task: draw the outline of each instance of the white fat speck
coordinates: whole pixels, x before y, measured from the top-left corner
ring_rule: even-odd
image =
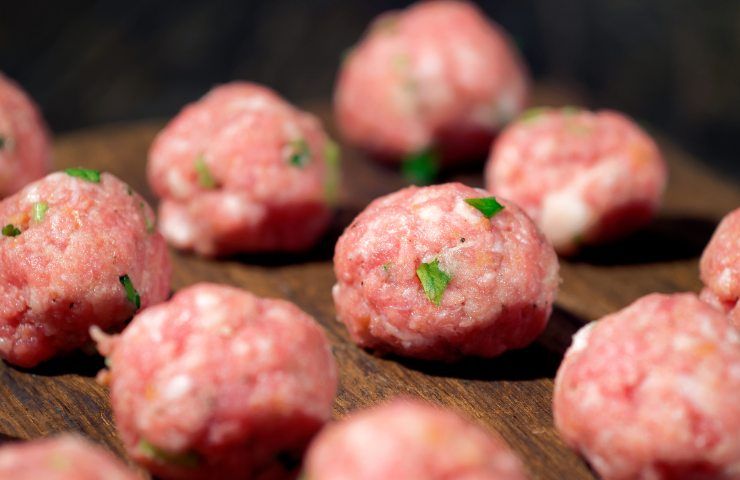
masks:
[[[418,77],[435,77],[440,75],[443,68],[440,56],[435,53],[429,51],[425,51],[424,54],[419,57],[416,66],[416,73]]]
[[[191,391],[194,383],[192,379],[189,375],[182,374],[174,377],[167,382],[161,390],[163,398],[169,400],[176,400],[185,396]]]
[[[549,157],[556,147],[555,139],[551,138],[545,138],[540,141],[535,143],[532,148],[534,156],[541,157]]]
[[[208,292],[198,291],[195,297],[195,303],[198,308],[202,310],[210,310],[214,307],[218,305],[220,301],[219,297],[216,296]]]
[[[186,139],[182,138],[178,138],[174,137],[168,144],[168,148],[174,153],[178,153],[187,152],[192,149],[192,145],[190,141]]]
[[[556,249],[566,247],[572,244],[576,238],[586,232],[592,221],[593,212],[580,195],[580,192],[570,189],[554,193],[545,197],[541,214],[540,226],[544,234],[552,243]]]
[[[595,326],[597,322],[594,321],[589,323],[580,329],[576,333],[573,337],[571,345],[568,350],[568,354],[576,353],[585,349],[588,345],[590,334],[592,330]]]
[[[176,197],[183,197],[188,195],[191,190],[191,186],[179,170],[175,169],[170,169],[166,175],[166,180],[168,185],[170,189]]]
[[[461,198],[456,200],[455,205],[453,211],[461,217],[470,223],[475,224],[481,221],[481,213],[475,208],[470,205]],[[484,193],[480,194],[487,196],[490,194]]]
[[[27,190],[26,195],[26,199],[28,202],[35,203],[39,201],[40,200],[40,196],[38,192],[38,186],[34,185]]]
[[[244,210],[244,203],[240,197],[236,195],[225,195],[222,199],[222,203],[221,205],[224,212],[232,215],[237,216]]]
[[[191,245],[195,240],[197,232],[195,226],[189,221],[187,216],[179,212],[160,217],[160,228],[165,237],[176,246],[181,247],[186,247]]]
[[[435,205],[431,205],[420,208],[417,212],[417,214],[420,219],[431,222],[437,222],[442,216],[444,212],[440,208]]]
[[[298,139],[303,138],[302,132],[296,123],[292,121],[285,121],[282,126],[283,130],[284,136],[289,139]]]
[[[251,96],[247,98],[240,97],[234,100],[229,104],[229,108],[233,110],[250,110],[254,111],[267,109],[271,104],[268,99],[262,96]]]
[[[730,288],[730,284],[732,280],[732,268],[724,268],[719,276],[718,281],[722,289],[729,290]]]

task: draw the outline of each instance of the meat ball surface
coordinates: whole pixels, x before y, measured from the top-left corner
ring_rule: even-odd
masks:
[[[700,263],[700,274],[705,287],[701,295],[702,299],[727,312],[736,326],[740,328],[740,269],[740,207],[726,215],[720,223],[703,253]]]
[[[160,229],[169,243],[178,248],[210,256],[247,252],[308,250],[317,242],[329,224],[332,204],[338,187],[338,148],[326,135],[317,118],[293,107],[268,88],[245,82],[233,82],[213,89],[201,99],[187,106],[159,133],[150,150],[147,173],[151,187],[160,198]]]
[[[15,193],[28,183],[45,175],[50,168],[51,144],[47,127],[37,107],[31,98],[12,80],[0,73],[0,198]]]
[[[491,21],[471,2],[439,1],[418,2],[405,10],[385,13],[374,21],[359,44],[349,53],[340,70],[334,96],[335,119],[345,139],[394,163],[406,156],[431,148],[441,153],[444,160],[452,162],[472,157],[484,156],[492,138],[502,125],[519,114],[524,107],[528,88],[528,78],[520,56],[502,28]]]
[[[493,193],[507,198],[521,206],[535,222],[560,254],[573,254],[583,245],[603,243],[626,235],[650,222],[658,209],[667,180],[667,167],[654,141],[630,119],[619,113],[607,110],[594,112],[571,107],[557,109],[545,108],[531,110],[509,126],[494,143],[486,168],[486,188]]]
[[[105,450],[80,437],[70,434],[64,434],[56,437],[19,443],[8,444],[0,447],[0,478],[16,480],[143,480],[131,471],[121,461]]]
[[[127,451],[132,458],[163,479],[272,479],[293,478],[306,444],[329,418],[337,384],[337,371],[331,349],[323,331],[313,319],[294,305],[282,300],[259,298],[242,289],[214,284],[197,284],[180,291],[169,301],[142,311],[119,336],[112,337],[96,334],[99,350],[108,357],[109,371],[101,373],[100,379],[110,384],[112,406],[117,429]]]
[[[120,329],[139,309],[163,301],[169,293],[171,265],[164,238],[156,232],[154,213],[144,200],[126,184],[112,175],[84,169],[70,169],[49,175],[0,202],[0,222],[2,229],[0,240],[0,356],[8,362],[23,367],[32,367],[57,355],[77,349],[89,342],[89,327],[95,325],[107,331]]]
[[[584,456],[603,479],[737,479],[740,471],[740,334],[730,326],[723,314],[701,301],[693,293],[667,295],[654,294],[643,297],[624,309],[582,328],[575,336],[556,377],[553,404],[555,424],[565,442]]]
[[[527,476],[519,459],[497,435],[461,417],[455,412],[414,400],[402,399],[354,413],[342,420],[325,428],[312,443],[306,457],[303,476],[307,480],[379,480],[383,479],[406,480],[424,479],[429,480],[525,480]]]
[[[464,355],[492,357],[512,348],[525,347],[546,327],[559,282],[557,258],[552,248],[523,211],[511,202],[491,197],[489,193],[457,183],[427,187],[410,187],[375,200],[354,220],[337,242],[334,259],[337,282],[332,291],[338,317],[347,327],[353,340],[361,346],[383,352],[425,359],[453,360]]]

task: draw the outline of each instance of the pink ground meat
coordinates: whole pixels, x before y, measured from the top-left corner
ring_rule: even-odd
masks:
[[[143,307],[163,301],[169,293],[171,269],[169,255],[163,238],[154,229],[154,213],[142,198],[114,176],[103,173],[96,183],[59,171],[27,186],[16,194],[0,202],[0,224],[4,227],[0,239],[0,356],[10,363],[25,367],[31,367],[58,354],[77,349],[89,341],[88,328],[94,324],[107,331],[118,329],[135,314],[139,306]]]
[[[137,315],[128,328],[118,337],[99,336],[99,350],[109,358],[110,371],[100,376],[110,384],[112,406],[118,431],[130,456],[163,479],[271,479],[292,478],[306,444],[329,418],[337,384],[337,371],[330,347],[322,330],[311,317],[289,302],[271,299],[262,299],[237,288],[211,284],[199,284],[180,291],[168,302],[148,309]]]
[[[26,184],[43,176],[49,169],[51,153],[51,146],[46,126],[35,104],[16,83],[0,73],[0,199],[21,189]]]
[[[121,461],[105,450],[76,435],[66,434],[57,437],[20,443],[13,443],[0,447],[0,478],[11,480],[142,480],[139,476],[130,471]]]
[[[494,144],[486,169],[486,186],[492,192],[514,201],[526,211],[561,254],[573,254],[581,245],[600,243],[623,236],[648,223],[658,208],[667,180],[667,168],[654,141],[632,121],[620,113],[609,111],[593,112],[568,107],[561,109],[542,108],[531,111],[506,129]]]
[[[549,317],[559,281],[557,258],[552,248],[523,211],[510,202],[499,199],[504,208],[489,219],[481,211],[467,203],[467,199],[491,198],[489,193],[456,183],[421,188],[411,187],[375,200],[351,224],[337,242],[334,261],[337,282],[332,291],[339,320],[346,324],[353,340],[362,346],[380,351],[427,359],[454,359],[462,355],[492,357],[508,349],[526,346],[543,330]],[[421,278],[449,279],[444,291],[435,298],[434,291],[423,286]],[[419,269],[429,272],[420,277]]]
[[[492,432],[470,422],[451,411],[414,400],[402,399],[352,414],[344,420],[329,426],[314,440],[307,454],[304,469],[304,480],[378,480],[382,479],[405,480],[523,480],[527,478],[522,464],[513,452]]]
[[[740,334],[731,327],[722,313],[700,301],[693,293],[671,295],[653,294],[642,298],[626,308],[582,328],[575,337],[556,376],[553,407],[556,427],[565,441],[584,456],[605,480],[736,479],[740,477]]]
[[[730,317],[739,328],[740,326],[740,270],[740,207],[724,217],[702,255],[700,263],[701,278],[705,286],[702,296],[703,299],[729,313]]]
[[[160,133],[151,148],[147,170],[150,185],[162,201],[160,207],[160,231],[173,246],[206,255],[222,255],[241,252],[305,250],[313,246],[326,229],[330,219],[330,204],[336,194],[338,150],[325,134],[319,121],[310,114],[297,110],[267,88],[244,82],[235,82],[215,88],[200,100],[187,106]]]
[[[335,92],[335,116],[343,135],[348,141],[393,160],[429,148],[439,149],[446,161],[484,155],[495,132],[505,123],[516,116],[523,109],[528,86],[527,76],[519,55],[503,30],[484,16],[472,3],[453,1],[430,1],[418,3],[402,11],[387,12],[375,20],[364,37],[348,56],[341,68]]]

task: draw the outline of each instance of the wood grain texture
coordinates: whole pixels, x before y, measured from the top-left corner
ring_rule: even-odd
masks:
[[[175,290],[199,281],[221,282],[245,288],[259,295],[289,299],[315,317],[327,329],[341,373],[340,388],[334,406],[334,418],[340,418],[348,412],[399,394],[416,395],[457,409],[498,431],[521,456],[534,479],[582,479],[595,478],[583,461],[564,446],[554,430],[551,415],[552,380],[572,334],[584,323],[627,305],[640,296],[655,291],[699,290],[697,260],[720,217],[740,204],[740,189],[712,175],[668,142],[660,142],[671,167],[670,185],[660,217],[648,228],[617,244],[588,250],[575,259],[561,262],[562,283],[556,308],[547,331],[530,347],[490,360],[468,360],[452,365],[374,357],[351,344],[346,331],[336,320],[330,291],[334,281],[331,260],[335,240],[345,226],[371,199],[406,185],[396,171],[370,162],[358,152],[345,147],[343,165],[344,181],[341,205],[331,230],[316,249],[303,255],[243,255],[225,260],[211,261],[173,252]],[[100,357],[77,354],[29,371],[0,365],[0,440],[36,438],[68,429],[81,432],[122,455],[111,416],[106,390],[95,383],[94,375],[102,365]],[[111,125],[70,134],[57,139],[55,165],[59,168],[79,165],[103,169],[121,177],[154,203],[154,199],[145,182],[144,169],[147,148],[162,122],[146,122],[130,125]],[[459,180],[478,187],[482,184],[481,165],[445,176],[442,180]],[[308,107],[328,119],[328,109],[321,103]]]

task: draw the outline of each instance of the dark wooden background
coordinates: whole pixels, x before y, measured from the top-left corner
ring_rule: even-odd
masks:
[[[295,102],[329,98],[341,53],[357,40],[370,19],[380,12],[411,3],[399,0],[51,0],[17,1],[0,1],[0,69],[21,81],[40,102],[54,130],[58,132],[115,121],[171,116],[186,102],[195,99],[212,86],[238,77],[268,84]],[[586,104],[621,109],[662,131],[706,162],[740,178],[736,141],[740,134],[740,8],[738,0],[487,0],[476,3],[513,34],[537,80],[562,83],[583,92]]]

